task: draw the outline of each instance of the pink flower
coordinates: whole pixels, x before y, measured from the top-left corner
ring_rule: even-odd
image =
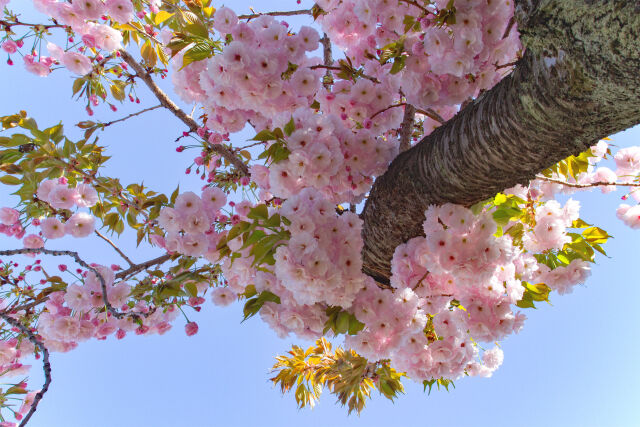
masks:
[[[21,414],[25,414],[31,409],[31,405],[33,404],[35,397],[40,390],[35,390],[26,394],[26,396],[18,412]]]
[[[93,187],[87,184],[81,184],[76,187],[77,193],[76,204],[81,207],[91,207],[95,205],[99,200],[97,192]]]
[[[63,54],[61,60],[62,64],[66,67],[72,72],[79,75],[83,75],[87,74],[92,71],[93,67],[92,67],[90,59],[83,55],[79,53],[75,52],[67,52]]]
[[[73,7],[78,15],[85,19],[96,20],[100,18],[105,12],[105,7],[101,0],[77,0],[73,2]]]
[[[73,207],[75,203],[77,197],[77,193],[75,189],[68,188],[63,185],[58,185],[49,195],[48,200],[52,207],[56,209],[69,209]]]
[[[32,55],[25,55],[23,58],[24,63],[27,70],[28,71],[36,75],[41,77],[45,77],[49,75],[51,71],[49,67],[42,62],[35,62],[35,57]]]
[[[202,193],[202,200],[206,209],[211,212],[215,212],[222,208],[226,203],[227,199],[224,191],[217,187],[211,187],[203,190]]]
[[[105,4],[109,14],[114,20],[122,24],[126,23],[132,20],[134,15],[134,9],[131,0],[106,0]]]
[[[45,201],[49,201],[49,196],[53,190],[57,186],[57,182],[54,180],[45,180],[40,183],[37,190],[37,196],[39,200]]]
[[[81,38],[86,47],[92,48],[96,47],[96,42],[95,37],[89,34],[83,34]]]
[[[1,47],[6,53],[11,54],[15,53],[17,50],[17,45],[14,41],[10,40],[8,40],[3,43],[2,43]]]
[[[94,37],[96,46],[106,50],[111,51],[121,48],[122,36],[120,32],[106,25],[99,24],[92,27],[89,31],[89,35]]]
[[[181,239],[179,247],[179,251],[185,255],[190,256],[196,257],[204,255],[208,250],[209,245],[207,237],[204,233],[187,233]]]
[[[44,237],[48,239],[54,239],[63,237],[65,234],[65,227],[63,223],[56,218],[51,217],[44,219],[41,223],[41,230]]]
[[[226,287],[220,287],[213,290],[212,295],[212,301],[215,305],[222,306],[227,306],[231,304],[237,300],[237,294],[230,289]]]
[[[44,242],[42,238],[37,235],[33,234],[29,234],[31,235],[28,235],[24,238],[23,243],[25,248],[36,249],[41,248],[44,246]]]
[[[190,322],[185,325],[185,331],[187,336],[191,336],[195,335],[198,331],[198,326],[196,322]]]
[[[202,208],[202,200],[195,193],[191,192],[186,192],[181,194],[176,198],[175,205],[175,209],[183,215],[188,215],[194,213],[198,211]]]
[[[10,226],[18,222],[20,213],[16,210],[11,208],[6,207],[2,207],[0,210],[0,223],[5,225]]]
[[[55,44],[51,42],[47,42],[47,49],[53,58],[57,59],[56,60],[60,61],[65,53],[64,50]]]
[[[234,11],[229,8],[223,6],[223,7],[217,9],[213,17],[214,21],[213,27],[220,32],[229,34],[238,22],[238,18]]]
[[[91,215],[87,213],[81,212],[77,212],[69,218],[69,219],[65,224],[66,232],[77,238],[86,237],[94,231],[95,227],[95,218]]]

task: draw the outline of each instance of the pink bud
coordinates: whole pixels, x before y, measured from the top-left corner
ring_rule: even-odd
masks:
[[[198,331],[198,326],[196,322],[190,322],[185,325],[185,331],[187,336],[191,336],[195,335]]]

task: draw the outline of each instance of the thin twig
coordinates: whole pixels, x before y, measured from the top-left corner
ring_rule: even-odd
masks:
[[[329,66],[318,64],[319,65],[315,65],[308,67],[311,69],[324,69],[329,70],[342,71],[343,69],[342,67],[334,66]],[[355,75],[366,79],[372,81],[372,82],[377,84],[382,83],[375,77],[373,77],[356,71]]]
[[[101,123],[103,129],[116,123],[118,123],[139,115],[152,110],[162,107],[162,105],[160,104],[155,106],[144,109],[135,113],[129,114],[129,115],[122,118],[105,123]]]
[[[413,0],[398,0],[400,1],[416,7],[423,11],[423,13],[427,14],[431,14],[434,12],[427,10],[424,6],[420,5],[417,1]]]
[[[410,140],[413,132],[414,122],[416,110],[414,106],[410,104],[406,103],[404,113],[403,119],[400,130],[400,144],[399,148],[401,153],[407,150],[412,146]]]
[[[152,266],[161,264],[171,259],[172,254],[166,254],[161,256],[145,262],[140,264],[134,264],[129,268],[125,270],[119,272],[114,276],[118,279],[125,279],[130,276],[148,268]]]
[[[114,250],[131,266],[134,266],[135,264],[108,238],[102,234],[97,230],[94,230],[94,233],[99,237],[111,245]]]
[[[404,106],[407,104],[403,102],[402,103],[394,104],[391,105],[385,108],[380,110],[373,114],[370,118],[371,119],[375,118],[376,116],[384,112],[393,108]]]
[[[5,321],[25,334],[32,343],[42,352],[43,358],[43,368],[45,379],[44,383],[40,391],[35,396],[29,412],[23,418],[19,426],[22,427],[26,425],[35,412],[40,401],[48,390],[52,380],[51,375],[51,367],[49,359],[49,352],[43,343],[32,331],[19,321],[11,317],[5,312],[0,312],[0,317]]]
[[[545,177],[546,176],[536,175],[536,179],[549,182],[563,185],[568,187],[579,188],[586,188],[604,186],[615,186],[632,187],[636,187],[640,188],[640,183],[630,183],[608,182],[604,182],[600,181],[586,184],[572,183],[557,179]]]
[[[129,313],[123,313],[115,310],[108,300],[106,282],[104,278],[97,269],[91,266],[79,257],[77,252],[62,250],[50,250],[43,248],[29,249],[31,248],[24,248],[22,249],[6,250],[0,251],[0,255],[7,256],[22,254],[33,254],[42,253],[54,256],[71,256],[76,262],[79,265],[94,273],[100,282],[101,286],[103,301],[108,312],[119,319],[129,316],[136,318],[149,316],[152,312],[144,313],[137,313],[133,312]]]
[[[125,49],[119,51],[124,61],[135,70],[137,76],[143,80],[148,87],[160,102],[162,106],[169,110],[179,119],[186,124],[191,132],[195,132],[199,127],[196,121],[190,117],[178,106],[160,88],[145,70]],[[221,144],[209,144],[209,147],[226,159],[229,163],[234,165],[239,172],[244,176],[248,175],[248,168],[244,162],[239,158],[227,147]]]
[[[67,27],[66,25],[56,24],[35,24],[25,23],[18,21],[14,22],[10,22],[5,20],[0,20],[0,26],[4,26],[6,30],[10,31],[12,26],[22,26],[35,27],[39,27],[43,28],[47,30],[51,28],[61,28],[66,29]]]
[[[238,16],[238,19],[252,19],[257,18],[264,15],[271,16],[285,16],[308,15],[312,15],[312,9],[308,9],[306,10],[280,11],[268,12],[248,14]]]
[[[516,22],[515,17],[512,16],[508,23],[508,24],[503,35],[502,39],[504,39],[508,37],[512,28]]]
[[[497,63],[495,64],[496,70],[503,68],[505,68],[517,65],[518,61],[517,60],[515,61],[499,65]]]

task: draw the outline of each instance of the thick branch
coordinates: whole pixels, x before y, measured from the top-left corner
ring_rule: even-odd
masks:
[[[160,102],[162,106],[169,110],[179,119],[189,127],[190,131],[195,132],[199,127],[197,122],[183,111],[180,107],[173,102],[161,88],[157,85],[149,74],[125,49],[119,51],[123,59],[137,74],[144,82]],[[245,163],[238,157],[226,146],[219,144],[210,144],[209,147],[224,158],[238,170],[241,175],[248,175],[248,169]]]
[[[383,283],[389,282],[391,258],[396,247],[411,238],[423,234],[424,211],[431,204],[457,203],[468,206],[516,184],[527,184],[539,172],[570,155],[580,153],[602,138],[640,123],[640,19],[633,2],[593,1],[559,2],[546,1],[518,1],[517,13],[522,39],[527,51],[512,73],[411,149],[399,155],[392,163],[387,172],[376,181],[361,215],[364,221],[363,271]]]

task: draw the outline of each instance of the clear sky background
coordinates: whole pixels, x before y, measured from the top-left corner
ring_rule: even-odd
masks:
[[[88,341],[69,353],[52,355],[53,383],[30,424],[34,427],[243,426],[390,426],[637,426],[640,419],[639,369],[640,283],[636,268],[640,262],[637,232],[626,227],[614,217],[621,194],[601,195],[599,191],[573,196],[582,200],[581,218],[600,226],[616,237],[605,246],[610,258],[600,256],[587,283],[562,297],[552,293],[551,304],[523,311],[529,317],[522,332],[503,341],[504,363],[491,379],[462,378],[450,392],[433,390],[429,397],[418,383],[405,382],[407,394],[393,403],[376,394],[360,416],[350,415],[326,392],[316,409],[297,410],[292,394],[283,396],[268,381],[275,355],[285,353],[292,343],[310,345],[295,338],[282,340],[256,317],[242,324],[241,303],[220,309],[207,301],[201,313],[187,314],[201,326],[198,335],[186,337],[183,318],[176,321],[173,329],[163,336],[128,336],[125,340]],[[171,192],[179,182],[182,191],[200,189],[201,181],[183,172],[194,156],[191,152],[176,154],[174,140],[185,126],[165,110],[155,110],[101,132],[100,139],[113,157],[107,164],[107,173],[121,178],[124,184],[141,181],[157,190]],[[68,135],[77,138],[80,134],[72,125],[88,118],[82,104],[70,100],[72,77],[63,69],[44,79],[26,73],[18,56],[13,67],[0,64],[0,116],[24,109],[44,127],[63,121]],[[47,247],[78,250],[87,261],[108,264],[121,262],[109,247],[95,241],[73,239],[51,242]],[[96,118],[106,122],[157,103],[149,91],[140,85],[141,106],[126,104],[114,113],[104,106],[96,108]],[[136,263],[160,255],[158,249],[135,248],[135,237],[126,234],[120,243]],[[615,145],[624,146],[640,144],[640,127],[612,137]],[[289,10],[299,7],[294,0],[259,2],[258,10]],[[35,361],[29,386],[37,388],[42,382],[41,365]],[[0,191],[0,206],[13,206],[15,202],[2,187]],[[16,247],[19,243],[2,235],[0,249]],[[245,1],[237,1],[237,10],[246,11]],[[233,140],[241,142],[252,136],[243,134]]]

